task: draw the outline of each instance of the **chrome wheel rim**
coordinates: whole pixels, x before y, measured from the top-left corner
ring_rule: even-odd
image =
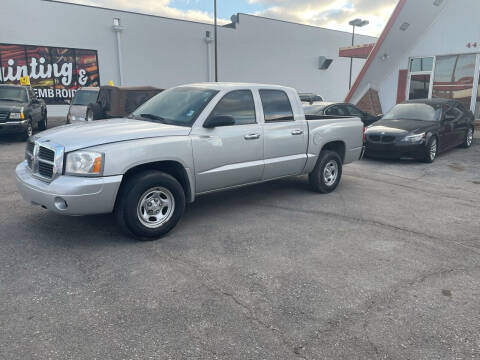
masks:
[[[436,156],[437,152],[437,140],[434,138],[431,143],[430,146],[429,150],[430,160],[434,160]]]
[[[336,182],[338,175],[338,165],[336,161],[332,160],[331,160],[325,165],[323,173],[323,177],[325,185],[330,186],[331,186]]]
[[[174,213],[175,205],[175,200],[171,192],[167,189],[163,187],[157,187],[147,190],[140,198],[137,207],[137,215],[140,222],[147,228],[157,228],[168,222]]]
[[[33,129],[31,124],[29,123],[27,127],[27,133],[28,137],[32,136],[33,134]]]
[[[472,144],[473,138],[473,130],[471,129],[469,129],[467,133],[467,137],[466,140],[467,146],[470,146]]]

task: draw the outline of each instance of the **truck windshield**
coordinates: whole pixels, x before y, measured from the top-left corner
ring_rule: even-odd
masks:
[[[72,105],[88,105],[91,103],[96,103],[97,101],[98,95],[98,91],[90,90],[78,90],[75,94],[75,95],[72,101]]]
[[[185,87],[181,86],[167,90],[155,96],[142,105],[132,113],[131,117],[148,121],[156,121],[174,125],[185,126],[191,126],[205,107],[218,92],[217,90],[193,87]]]
[[[432,121],[439,121],[441,117],[442,110],[440,105],[434,105],[418,103],[406,103],[395,105],[383,118],[383,120],[409,120]]]
[[[27,92],[24,88],[8,87],[0,87],[0,101],[4,101],[21,102],[23,103],[28,102]]]

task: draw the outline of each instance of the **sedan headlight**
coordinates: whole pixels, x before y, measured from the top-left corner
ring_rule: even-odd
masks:
[[[68,175],[83,176],[100,176],[103,174],[104,160],[104,154],[98,152],[90,151],[78,151],[67,154],[66,163],[65,173]]]
[[[422,134],[409,135],[404,137],[401,141],[407,143],[418,143],[422,141],[425,137],[425,133],[420,133]]]

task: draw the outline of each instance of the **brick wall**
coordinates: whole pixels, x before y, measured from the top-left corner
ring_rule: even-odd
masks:
[[[378,93],[376,90],[370,89],[367,92],[360,100],[356,105],[362,110],[374,115],[380,114],[383,113]]]

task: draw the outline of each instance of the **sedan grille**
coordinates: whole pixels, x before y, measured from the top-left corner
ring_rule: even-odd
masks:
[[[368,135],[367,139],[372,142],[379,143],[391,143],[395,142],[396,138],[395,136],[390,135],[370,134],[372,135]]]
[[[53,176],[54,165],[49,163],[42,162],[40,161],[39,163],[38,172],[41,176],[46,178],[51,179]]]

